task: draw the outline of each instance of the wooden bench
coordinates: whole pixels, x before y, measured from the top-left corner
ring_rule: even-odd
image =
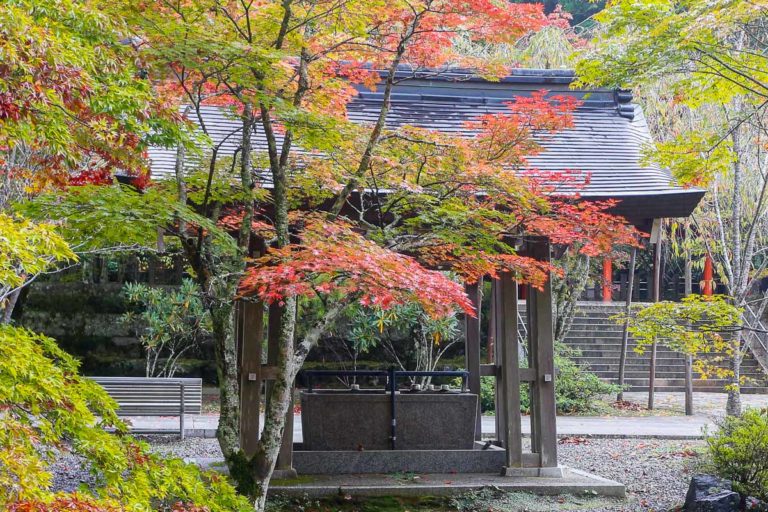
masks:
[[[128,377],[91,377],[91,379],[103,387],[106,391],[118,404],[117,415],[122,416],[179,416],[179,434],[183,440],[185,436],[184,414],[201,414],[202,408],[202,380],[198,378],[150,378]],[[134,429],[135,433],[164,433],[168,430]]]

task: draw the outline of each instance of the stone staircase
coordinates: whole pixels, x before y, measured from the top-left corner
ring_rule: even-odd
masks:
[[[624,305],[619,303],[604,303],[585,302],[579,304],[577,313],[565,342],[569,346],[579,351],[580,355],[574,358],[578,363],[588,366],[590,370],[606,381],[617,382],[620,351],[622,338],[622,326],[609,317],[624,311]],[[656,391],[684,391],[685,380],[685,357],[663,346],[657,346]],[[630,337],[626,362],[625,378],[632,391],[647,391],[649,383],[650,349],[641,356],[634,351],[635,341]],[[742,373],[748,380],[742,388],[743,393],[768,393],[768,378],[760,365],[751,354],[747,354],[742,364]],[[722,392],[726,381],[714,378],[702,379],[694,371],[694,390],[705,392]]]

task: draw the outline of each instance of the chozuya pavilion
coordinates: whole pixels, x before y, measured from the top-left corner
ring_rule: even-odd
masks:
[[[336,493],[344,475],[383,474],[395,472],[485,474],[484,482],[531,480],[562,490],[570,487],[624,495],[623,486],[563,468],[558,464],[555,401],[556,371],[553,360],[553,315],[550,283],[541,290],[520,286],[509,276],[492,282],[492,304],[488,332],[494,334],[493,364],[480,364],[481,324],[486,318],[466,318],[466,371],[456,373],[465,383],[460,390],[417,390],[406,387],[404,372],[386,371],[357,375],[371,390],[320,390],[315,385],[330,376],[322,372],[306,372],[301,389],[303,442],[293,444],[294,418],[290,412],[277,469],[280,474],[336,475],[326,489]],[[582,102],[574,114],[574,125],[544,142],[546,151],[530,159],[531,166],[547,172],[577,169],[590,175],[588,186],[580,191],[583,200],[618,199],[614,212],[655,238],[659,218],[688,217],[703,196],[703,191],[675,186],[666,170],[642,163],[641,150],[651,137],[644,116],[629,92],[620,90],[572,90],[573,74],[567,71],[519,69],[498,82],[490,82],[463,70],[442,70],[438,73],[415,73],[404,69],[392,96],[388,126],[412,125],[454,132],[466,130],[465,122],[479,115],[504,110],[504,102],[544,89],[553,94],[574,96]],[[263,306],[245,301],[240,306],[238,333],[242,354],[242,446],[246,452],[253,450],[259,434],[259,412],[262,400],[262,384],[272,376],[276,344],[267,333],[267,351],[262,362]],[[496,378],[495,440],[482,442],[479,402],[481,375]],[[238,124],[215,107],[204,109],[204,119],[214,143],[223,142],[220,153],[235,152],[237,136],[225,141]],[[379,111],[383,95],[363,89],[347,108],[352,121],[372,123]],[[173,173],[176,152],[156,149],[150,152],[154,177]],[[550,245],[546,239],[526,239],[519,250],[544,261],[550,258]],[[528,386],[531,398],[531,416],[520,415],[520,386]],[[522,421],[530,421],[530,451],[524,450]],[[477,307],[480,303],[480,287],[470,284],[466,289]],[[518,313],[519,299],[525,301],[525,314]],[[525,338],[518,336],[518,321]],[[264,142],[254,139],[254,148]]]

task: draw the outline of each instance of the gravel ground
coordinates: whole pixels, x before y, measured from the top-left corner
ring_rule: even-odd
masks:
[[[59,457],[51,466],[53,477],[52,488],[57,491],[72,492],[77,491],[81,486],[93,484],[95,479],[82,464],[79,458],[70,454],[66,454]]]
[[[587,439],[584,444],[562,442],[559,446],[559,457],[562,464],[590,472],[626,484],[628,497],[627,501],[607,510],[646,510],[665,511],[683,502],[690,478],[700,459],[698,455],[704,445],[704,441],[686,441],[626,439]]]
[[[627,486],[628,498],[624,501],[562,497],[546,499],[538,498],[543,510],[640,511],[666,511],[683,501],[691,475],[700,458],[698,454],[704,445],[704,441],[599,439],[567,438],[560,440],[559,455],[562,464],[594,473],[600,476],[622,482]],[[183,442],[170,436],[146,437],[157,452],[182,457],[220,458],[221,454],[216,439],[188,438]],[[497,510],[540,510],[536,506],[512,507],[511,500],[500,499],[492,509]]]

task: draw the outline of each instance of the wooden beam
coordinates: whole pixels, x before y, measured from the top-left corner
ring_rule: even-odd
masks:
[[[532,414],[535,418],[534,426],[536,431],[536,450],[541,456],[541,467],[557,467],[556,411],[555,390],[554,348],[552,297],[551,276],[541,290],[532,289],[533,302],[532,315],[532,324],[536,325],[532,331],[530,351],[534,370],[537,378],[533,386],[537,392],[532,394]],[[530,253],[537,261],[550,262],[549,243],[545,240],[538,240],[531,243]]]
[[[478,282],[465,285],[465,290],[475,309],[476,315],[474,318],[468,315],[465,316],[465,328],[466,332],[465,341],[465,353],[466,367],[469,374],[468,383],[470,393],[476,394],[479,398],[481,391],[480,359],[481,311],[481,300],[482,280],[478,280]],[[482,433],[480,401],[478,398],[478,403],[476,413],[476,418],[475,439],[480,441]]]
[[[261,368],[263,333],[263,304],[259,302],[252,302],[240,301],[237,306],[236,321],[238,337],[240,341],[240,348],[239,353],[241,360],[240,371],[240,405],[241,409],[240,444],[245,454],[250,457],[255,454],[260,432],[261,390],[262,383]]]
[[[506,467],[522,467],[522,433],[520,403],[520,385],[517,319],[518,315],[517,284],[511,273],[503,273],[499,279],[500,291],[499,312],[501,331],[498,341],[501,346],[501,366],[502,376],[500,384],[502,388],[501,398],[505,404],[504,411],[505,415],[504,424],[505,430],[502,434],[502,443],[506,450]]]
[[[496,377],[500,374],[500,370],[498,366],[494,364],[480,364],[480,373],[481,377]]]
[[[602,262],[602,302],[612,302],[612,261],[608,258],[604,258]]]

